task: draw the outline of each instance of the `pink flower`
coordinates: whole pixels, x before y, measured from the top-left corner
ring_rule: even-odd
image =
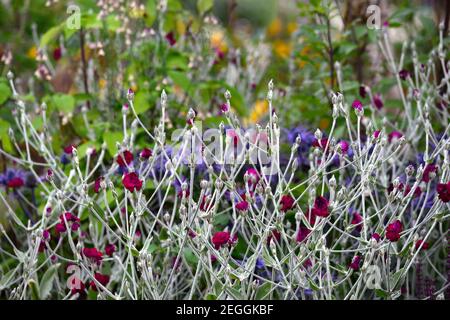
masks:
[[[379,234],[377,233],[373,233],[371,237],[372,238],[376,240],[378,242],[379,242],[381,238]]]
[[[373,136],[375,139],[379,139],[378,138],[380,134],[380,130],[376,130],[375,132],[374,130]]]
[[[362,103],[360,102],[362,101],[355,99],[357,100],[354,100],[352,104],[352,108],[353,108],[359,111],[362,111],[363,107]]]
[[[86,258],[92,262],[97,264],[99,266],[103,258],[103,254],[98,250],[95,248],[83,248],[82,253]]]
[[[64,223],[59,223],[55,225],[55,230],[57,234],[63,233],[67,231],[67,229]]]
[[[346,154],[348,152],[349,148],[349,143],[346,141],[341,141],[340,144],[341,149],[344,154]]]
[[[96,179],[94,183],[94,187],[93,188],[95,193],[99,193],[101,185],[102,180],[103,182],[104,177],[101,176]]]
[[[118,155],[116,162],[121,166],[126,166],[130,164],[133,160],[134,159],[133,155],[130,151],[126,150],[123,153]]]
[[[9,188],[16,189],[22,187],[24,184],[24,182],[22,178],[18,177],[15,177],[11,179],[7,182],[7,187]]]
[[[222,103],[220,106],[221,111],[224,113],[228,112],[229,111],[229,107],[227,103]]]
[[[395,139],[396,141],[396,139],[400,139],[403,135],[398,131],[392,131],[388,136],[388,141],[391,142]]]
[[[79,229],[80,225],[80,219],[74,215],[69,212],[65,212],[65,213],[59,216],[59,218],[61,222],[55,226],[58,233],[67,231],[66,230],[65,220],[67,223],[71,229],[72,231],[76,231]]]
[[[329,215],[328,209],[329,203],[327,199],[321,196],[320,196],[315,199],[314,206],[312,210],[312,212],[315,216],[326,217]]]
[[[276,230],[273,230],[269,236],[268,236],[267,240],[267,244],[270,245],[271,241],[273,240],[277,242],[279,242],[281,238],[281,233]]]
[[[122,180],[122,183],[125,188],[131,192],[134,192],[134,190],[139,191],[141,190],[143,182],[139,179],[138,175],[134,172],[129,173],[125,174]]]
[[[349,266],[352,269],[356,271],[359,270],[359,266],[361,259],[361,257],[357,255],[353,257],[352,261]]]
[[[115,245],[113,244],[107,244],[105,247],[105,251],[106,255],[110,256],[111,258],[114,253],[116,249]]]
[[[409,71],[408,71],[404,69],[403,69],[399,71],[399,76],[402,80],[406,80],[410,75]]]
[[[106,286],[109,282],[110,278],[108,275],[104,275],[100,273],[95,273],[94,276],[95,280],[97,280],[102,286],[106,287]],[[95,291],[97,291],[97,289],[96,282],[92,280],[90,283],[90,287]]]
[[[170,46],[172,46],[176,44],[176,40],[175,37],[174,32],[170,31],[172,32],[167,33],[165,37],[165,39],[169,42]]]
[[[362,221],[363,221],[362,217],[359,213],[355,212],[354,211],[353,216],[351,223],[352,225],[356,225],[356,230],[361,231],[362,227]]]
[[[386,231],[386,238],[392,242],[394,242],[398,241],[400,237],[400,233],[402,232],[403,228],[403,226],[400,220],[397,220],[387,226]]]
[[[258,182],[260,178],[259,174],[257,170],[253,168],[248,168],[250,169],[247,169],[246,173],[250,178],[250,184],[256,185]]]
[[[55,61],[61,60],[60,59],[62,56],[62,51],[60,47],[58,47],[53,50],[53,57]]]
[[[249,205],[247,201],[243,200],[239,202],[236,205],[236,209],[241,212],[245,212],[248,211]]]
[[[438,169],[436,165],[432,164],[429,164],[425,166],[423,174],[422,181],[426,182],[427,183],[431,180],[430,173],[432,173],[436,174]]]
[[[365,98],[367,93],[366,91],[366,87],[363,85],[362,84],[359,88],[359,96],[360,94],[361,98]]]
[[[281,198],[280,202],[281,208],[280,210],[284,212],[285,212],[292,209],[294,205],[295,201],[290,195],[283,195]]]
[[[304,227],[300,227],[297,233],[296,237],[296,241],[299,242],[303,242],[308,236],[311,232],[308,228]]]
[[[64,150],[63,148],[65,154],[72,155],[73,149],[74,148],[76,147],[73,145],[69,145],[65,147],[64,146]]]
[[[140,153],[140,157],[146,159],[150,158],[152,155],[152,150],[148,148],[144,148]]]
[[[420,249],[427,250],[429,248],[429,244],[426,242],[425,242],[421,239],[420,239],[416,241],[415,246],[416,250],[420,250],[419,249],[422,245],[422,248]]]
[[[373,99],[373,103],[375,107],[379,110],[383,108],[384,104],[382,100],[381,96],[378,92],[378,94],[374,95]]]
[[[450,182],[446,183],[448,184],[442,183],[438,183],[437,186],[436,190],[437,190],[439,197],[439,198],[442,202],[447,203],[450,201]]]
[[[230,233],[225,231],[221,231],[215,233],[212,238],[212,242],[216,250],[217,249],[218,249],[229,243],[230,239]]]
[[[316,139],[313,141],[312,145],[315,147],[320,147],[321,149],[325,149],[327,147],[328,143],[328,139],[324,138],[323,137],[320,141]]]

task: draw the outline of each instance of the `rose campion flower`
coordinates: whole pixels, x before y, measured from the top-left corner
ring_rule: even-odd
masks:
[[[105,286],[109,283],[110,277],[107,275],[106,275],[99,273],[95,273],[94,276],[95,280],[97,280],[102,286],[107,287]],[[95,291],[97,291],[98,290],[96,284],[96,283],[93,279],[90,283],[90,287]]]
[[[114,253],[116,249],[116,248],[114,244],[107,244],[105,247],[105,252],[107,256],[108,254],[109,258],[110,256],[111,258]]]
[[[352,104],[352,108],[356,109],[354,110],[362,111],[363,107],[362,103],[360,102],[362,101],[355,99],[357,100],[354,100]]]
[[[422,245],[422,248],[420,249],[427,250],[429,248],[429,244],[426,242],[423,241],[425,240],[420,239],[416,241],[415,245],[415,249],[418,250]]]
[[[435,176],[437,172],[438,168],[436,165],[432,164],[427,164],[424,169],[422,180],[423,181],[427,183],[431,181],[433,176]]]
[[[149,159],[152,155],[152,150],[148,148],[144,148],[140,153],[140,157],[144,159]]]
[[[383,102],[380,94],[375,94],[377,95],[374,95],[373,99],[373,103],[375,107],[379,110],[383,108],[384,104]]]
[[[363,219],[361,215],[357,212],[355,212],[354,214],[353,212],[353,217],[351,223],[352,225],[356,225],[356,229],[357,231],[361,231],[362,227],[362,223]]]
[[[361,259],[361,257],[357,255],[353,257],[352,261],[349,266],[349,267],[355,271],[359,270],[360,267],[359,267]]]
[[[142,187],[143,183],[142,180],[140,180],[138,176],[135,172],[133,172],[125,174],[122,180],[122,183],[125,188],[131,192],[138,191],[140,191]]]
[[[436,190],[438,194],[439,199],[443,202],[446,203],[450,202],[450,182],[445,183],[438,183],[437,186]]]
[[[410,75],[409,71],[408,71],[404,69],[403,69],[399,71],[399,76],[402,80],[406,80]]]
[[[373,137],[376,139],[378,139],[379,136],[381,131],[379,130],[375,130],[373,134]]]
[[[79,229],[80,225],[80,219],[74,215],[69,212],[65,212],[65,213],[60,215],[59,217],[60,221],[61,222],[55,225],[55,229],[57,233],[62,233],[66,231],[67,231],[65,220],[72,231],[76,231]]]
[[[380,241],[381,237],[378,233],[373,233],[371,237],[372,238],[376,240],[378,242]]]
[[[321,147],[319,148],[325,149],[327,147],[328,143],[328,139],[327,138],[324,138],[320,139],[320,141],[316,139],[313,141],[312,146],[317,147]]]
[[[76,147],[73,145],[69,145],[65,147],[64,146],[63,152],[64,150],[64,153],[68,155],[72,155],[73,151],[73,149]]]
[[[315,216],[326,217],[329,215],[329,211],[328,209],[329,203],[327,199],[322,196],[318,196],[315,200],[313,210],[312,208],[312,212]]]
[[[365,98],[367,94],[366,87],[363,85],[362,84],[359,88],[359,95],[362,96],[360,97],[364,99]]]
[[[130,151],[126,150],[117,156],[117,158],[116,162],[122,167],[124,167],[128,165],[132,162],[134,158],[132,153]]]
[[[174,32],[170,31],[172,32],[167,33],[165,37],[165,38],[168,42],[171,45],[169,46],[174,46],[176,43],[175,35]]]
[[[312,231],[305,227],[303,227],[301,226],[298,231],[296,237],[296,241],[299,242],[299,243],[304,241],[308,236],[311,232]]]
[[[222,103],[220,106],[220,108],[223,114],[224,113],[225,113],[229,111],[229,107],[227,103]]]
[[[401,221],[399,220],[397,220],[387,226],[386,231],[386,238],[392,242],[395,242],[399,240],[400,236],[400,234],[403,230],[403,226]]]
[[[260,178],[259,174],[257,170],[253,168],[249,168],[246,172],[246,173],[250,178],[251,181],[250,182],[251,184],[256,185],[258,182]]]
[[[280,204],[281,206],[280,210],[284,212],[286,212],[292,209],[294,205],[295,201],[294,198],[289,195],[283,195],[280,200]]]
[[[22,178],[18,177],[15,177],[11,179],[7,182],[7,187],[13,189],[17,189],[22,187],[23,185],[24,187],[24,182]]]
[[[249,207],[249,205],[247,201],[244,200],[239,202],[236,205],[236,209],[241,212],[243,212],[248,211]]]
[[[101,182],[103,181],[104,177],[100,176],[102,177],[99,177],[95,180],[93,189],[95,193],[99,193],[101,186]]]
[[[346,141],[342,141],[339,143],[342,151],[342,153],[347,154],[349,150],[349,143]]]
[[[214,234],[212,238],[212,242],[216,250],[217,250],[224,246],[228,244],[230,244],[230,238],[231,240],[230,234],[229,232],[223,231],[219,231]]]
[[[403,135],[403,134],[398,131],[392,131],[388,136],[388,141],[391,142],[394,140],[400,139]]]
[[[103,258],[103,254],[98,250],[95,248],[83,248],[82,253],[86,258],[92,262],[98,265],[100,265]]]
[[[275,230],[273,230],[267,238],[267,243],[269,246],[272,240],[278,242],[280,241],[281,237],[281,233],[279,231]]]

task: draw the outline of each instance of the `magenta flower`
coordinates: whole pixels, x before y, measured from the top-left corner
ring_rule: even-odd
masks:
[[[362,103],[360,102],[362,101],[355,99],[357,100],[354,100],[352,104],[352,108],[356,109],[354,110],[362,111],[363,107]]]
[[[312,208],[312,212],[315,216],[326,217],[329,215],[329,211],[328,209],[329,203],[327,199],[321,196],[318,196],[315,200],[313,210]]]
[[[17,189],[23,186],[24,186],[24,180],[22,178],[18,177],[12,177],[7,183],[7,187],[13,189]]]
[[[243,200],[239,202],[236,205],[236,209],[241,212],[245,212],[249,209],[249,205],[247,201]]]
[[[399,240],[400,236],[400,234],[403,230],[403,226],[400,220],[397,220],[387,226],[386,231],[386,238],[392,242],[395,242]]]
[[[107,256],[108,254],[109,258],[110,256],[111,258],[114,253],[116,249],[116,248],[114,244],[107,244],[105,247],[105,252]]]
[[[228,104],[226,103],[222,103],[220,106],[221,111],[224,113],[228,112],[229,110]]]
[[[383,108],[384,104],[382,100],[381,96],[378,92],[378,94],[374,95],[373,99],[373,103],[375,107],[379,110]]]
[[[346,141],[344,140],[340,142],[340,146],[343,153],[346,154],[347,154],[347,153],[349,149],[349,143]]]
[[[359,213],[355,212],[354,211],[353,216],[351,223],[352,225],[356,225],[356,230],[361,231],[362,227],[363,218],[362,217]]]
[[[95,248],[83,248],[82,252],[83,256],[87,258],[90,261],[98,265],[100,265],[103,258],[103,254],[98,250]]]
[[[174,32],[170,31],[172,32],[167,33],[165,37],[165,38],[168,42],[170,45],[171,46],[175,45],[176,43],[175,35]]]
[[[140,157],[144,159],[147,159],[151,157],[152,155],[152,150],[148,148],[144,148],[140,153]]]
[[[269,246],[272,240],[273,240],[277,242],[279,242],[281,238],[281,233],[279,231],[275,230],[274,229],[268,237],[267,239],[267,243]]]
[[[117,160],[116,161],[119,165],[123,167],[128,165],[132,162],[134,158],[132,153],[127,150],[125,150],[125,151],[117,156]]]
[[[429,248],[429,244],[426,242],[423,241],[425,240],[420,239],[416,241],[415,245],[415,249],[418,250],[422,245],[422,248],[420,249],[427,250]]]
[[[143,184],[142,180],[140,180],[138,176],[135,172],[133,172],[125,174],[122,180],[122,183],[125,188],[131,192],[134,192],[134,190],[139,191],[141,190]]]
[[[438,183],[436,188],[438,195],[439,199],[443,202],[446,203],[450,202],[450,182],[445,183]]]
[[[381,131],[380,130],[376,130],[375,132],[374,130],[373,137],[376,139],[378,139],[379,136]]]
[[[215,248],[215,249],[219,249],[225,245],[229,243],[230,239],[230,233],[225,231],[221,231],[215,233],[212,238],[212,242]]]
[[[104,177],[100,176],[102,177],[99,177],[95,180],[93,189],[95,193],[99,193],[101,186],[101,182],[103,181]]]
[[[280,210],[284,212],[285,212],[292,209],[294,205],[295,201],[290,195],[283,195],[281,198],[280,202],[281,208]]]
[[[426,183],[430,182],[431,179],[430,174],[432,173],[436,174],[438,169],[439,168],[435,165],[433,164],[429,164],[425,166],[423,174],[422,181],[426,182]]]
[[[399,139],[404,135],[398,131],[392,131],[388,136],[388,141],[391,142],[395,139],[395,140],[398,139]]]
[[[376,240],[378,242],[380,241],[381,237],[378,233],[373,233],[371,237],[372,238]]]
[[[355,255],[352,260],[352,261],[349,266],[349,267],[355,271],[359,270],[360,260],[361,262],[361,257],[359,255]]]
[[[402,80],[406,80],[410,75],[409,71],[408,71],[404,69],[403,69],[399,71],[399,76]]]
[[[367,93],[366,89],[364,85],[361,85],[359,88],[359,96],[360,94],[361,98],[365,98],[367,94]]]
[[[299,242],[303,242],[308,236],[311,232],[308,228],[301,226],[298,231],[296,237],[296,241]]]
[[[94,276],[95,280],[97,280],[102,286],[106,287],[110,280],[110,278],[108,275],[104,275],[100,273],[95,273]],[[95,281],[92,280],[90,283],[90,287],[95,291],[98,291]]]

